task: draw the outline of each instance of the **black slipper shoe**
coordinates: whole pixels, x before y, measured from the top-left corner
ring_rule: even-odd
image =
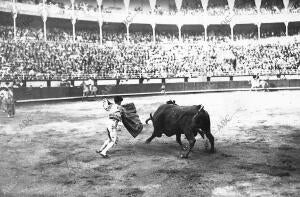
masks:
[[[99,153],[103,158],[109,158],[109,156],[107,154]]]
[[[96,153],[100,154],[102,150],[96,150]]]

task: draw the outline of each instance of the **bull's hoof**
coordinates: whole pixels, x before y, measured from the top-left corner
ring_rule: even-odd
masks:
[[[212,154],[216,152],[216,150],[214,149],[212,149],[208,152]]]

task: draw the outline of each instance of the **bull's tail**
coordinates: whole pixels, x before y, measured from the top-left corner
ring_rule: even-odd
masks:
[[[150,117],[148,119],[147,118],[145,122],[147,125],[150,120],[153,122],[153,117],[151,113],[150,112]]]

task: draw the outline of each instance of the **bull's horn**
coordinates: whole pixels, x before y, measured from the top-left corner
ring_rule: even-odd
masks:
[[[200,108],[198,111],[200,112],[204,107],[202,104]]]

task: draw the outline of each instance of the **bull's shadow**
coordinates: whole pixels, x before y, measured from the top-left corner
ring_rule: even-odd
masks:
[[[218,139],[218,148],[217,155],[227,157],[235,157],[235,155],[231,153],[231,148],[235,147],[233,151],[237,153],[244,148],[249,149],[254,149],[260,151],[272,152],[274,150],[289,150],[299,152],[299,146],[294,148],[293,144],[300,144],[300,132],[299,128],[286,125],[260,125],[262,126],[246,127],[242,127],[236,128],[245,134],[241,135],[249,136],[242,141],[230,139]],[[122,146],[122,149],[130,149],[134,153],[149,156],[170,156],[179,157],[182,151],[180,146],[176,141],[176,137],[168,137],[164,135],[162,137],[154,139],[150,144],[145,144],[144,141],[148,136],[151,129],[147,128],[147,132],[145,132],[139,136],[140,139],[135,143],[130,144]],[[205,149],[205,143],[206,139],[202,139],[199,135],[196,142],[195,146],[189,159],[195,159],[206,155],[210,155],[209,148]],[[288,145],[279,145],[278,148],[271,148],[275,145],[270,144],[264,139],[272,137],[273,139],[284,140],[283,143]],[[188,143],[183,137],[183,143],[186,144]]]
[[[149,156],[170,156],[177,157],[179,158],[181,154],[185,152],[187,150],[182,150],[180,146],[176,141],[176,137],[171,137],[163,136],[160,138],[155,139],[150,143],[152,144],[147,144],[143,141],[145,141],[144,134],[139,141],[135,143],[127,145],[123,145],[121,149],[127,150],[131,150],[130,152],[140,155]],[[209,149],[210,148],[205,149],[205,142],[202,138],[198,138],[200,139],[197,139],[196,143],[192,151],[191,150],[191,155],[189,159],[195,157],[193,156],[198,155],[197,157],[205,155],[210,155],[211,153]],[[183,143],[184,145],[188,145],[188,143],[184,138]],[[120,150],[116,151],[117,152]]]

